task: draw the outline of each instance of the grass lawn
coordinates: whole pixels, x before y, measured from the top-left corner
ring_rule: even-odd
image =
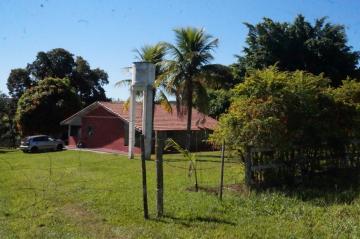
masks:
[[[187,177],[186,163],[180,160],[180,155],[168,155],[164,164],[165,196],[165,217],[159,220],[155,219],[155,162],[147,161],[148,173],[149,203],[151,219],[147,221],[143,220],[140,160],[129,160],[124,156],[75,151],[69,151],[35,154],[25,154],[20,151],[0,150],[0,238],[360,238],[360,198],[356,190],[340,191],[336,189],[332,192],[324,194],[299,190],[295,193],[269,191],[265,192],[249,192],[242,187],[243,179],[243,168],[239,162],[227,162],[225,170],[225,183],[227,187],[223,202],[219,201],[214,193],[202,191],[196,193],[188,189],[193,185],[193,181]],[[200,167],[200,186],[215,187],[218,183],[220,163],[218,157],[219,153],[202,153]]]

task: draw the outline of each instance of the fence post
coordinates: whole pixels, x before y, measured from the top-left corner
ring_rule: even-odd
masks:
[[[141,146],[141,159],[142,177],[143,196],[143,202],[144,218],[147,219],[149,218],[148,212],[148,208],[147,191],[146,173],[145,152],[144,136],[142,133],[141,136],[140,140]]]
[[[164,133],[160,131],[156,131],[155,134],[156,139],[155,144],[156,161],[156,165],[157,189],[157,198],[156,196],[157,202],[157,217],[162,217],[163,215],[163,195],[164,191],[163,184],[163,158],[164,138]]]
[[[247,186],[250,186],[252,183],[252,168],[251,151],[251,147],[249,146],[248,145],[245,149],[245,182]]]
[[[225,146],[225,141],[223,141],[221,151],[221,165],[220,180],[219,197],[220,200],[222,200],[223,192],[223,185],[224,169],[224,160],[225,156],[224,158]]]

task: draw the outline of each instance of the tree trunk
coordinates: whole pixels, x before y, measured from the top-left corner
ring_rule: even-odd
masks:
[[[141,134],[141,141],[140,139],[141,147],[141,159],[142,177],[143,196],[143,202],[144,218],[147,219],[149,218],[148,211],[147,191],[146,172],[146,164],[145,155],[144,140],[144,136],[145,135]]]
[[[156,158],[156,166],[157,186],[157,217],[162,217],[163,215],[163,195],[164,191],[163,184],[163,158],[164,138],[164,132],[158,131],[156,131],[156,142],[155,146]]]
[[[245,150],[245,182],[247,186],[251,186],[252,182],[252,166],[251,151],[251,147],[247,146]]]
[[[223,190],[223,186],[224,170],[224,160],[225,156],[224,158],[225,146],[225,142],[224,140],[222,145],[221,152],[221,163],[220,180],[219,197],[220,200],[222,200]]]
[[[186,130],[187,137],[186,148],[189,152],[191,148],[191,132],[192,114],[192,93],[193,93],[191,77],[188,81],[187,88],[187,132]]]
[[[195,184],[195,191],[198,192],[198,183],[197,172],[197,168],[196,161],[193,169],[194,169]]]

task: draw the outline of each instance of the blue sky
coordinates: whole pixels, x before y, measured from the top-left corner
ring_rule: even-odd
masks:
[[[124,88],[115,88],[114,84],[119,80],[127,78],[122,69],[130,65],[135,60],[132,49],[161,41],[173,42],[174,36],[172,29],[176,27],[192,26],[205,28],[207,32],[220,39],[220,44],[214,55],[214,63],[229,64],[234,62],[234,54],[240,54],[245,43],[247,28],[241,23],[246,22],[256,24],[265,16],[280,21],[292,21],[296,15],[301,13],[310,21],[327,15],[330,22],[342,24],[346,26],[349,43],[356,50],[360,50],[360,0],[354,0],[274,0],[270,1],[250,0],[160,0],[156,1],[146,0],[128,1],[90,0],[0,0],[0,91],[7,93],[6,80],[11,69],[25,66],[34,60],[37,52],[60,47],[68,50],[75,55],[83,56],[93,68],[98,67],[104,69],[109,75],[110,84],[105,87],[108,96],[117,99],[126,99],[128,95],[128,90]]]

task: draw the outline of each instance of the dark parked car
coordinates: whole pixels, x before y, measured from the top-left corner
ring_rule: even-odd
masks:
[[[32,152],[47,151],[62,150],[64,146],[64,142],[62,140],[58,139],[54,139],[46,135],[37,135],[35,136],[31,136],[24,138],[21,142],[20,149],[24,152]]]

